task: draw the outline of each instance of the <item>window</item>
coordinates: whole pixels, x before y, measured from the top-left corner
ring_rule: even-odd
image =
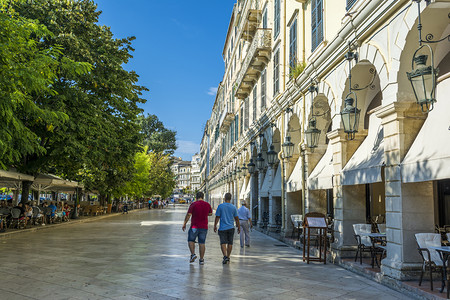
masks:
[[[267,28],[268,28],[267,10],[267,7],[266,7],[263,12],[262,21],[262,28],[266,29]]]
[[[261,92],[260,90],[261,98],[261,110],[262,112],[265,108],[266,104],[266,69],[264,69],[261,74]]]
[[[257,85],[255,85],[253,89],[253,122],[256,121],[257,115]]]
[[[280,12],[281,6],[280,1],[282,0],[275,0],[274,7],[274,38],[275,40],[278,36],[280,32]]]
[[[235,140],[237,141],[239,137],[239,115],[236,115],[235,118],[234,127],[235,125]]]
[[[292,24],[290,28],[290,34],[289,55],[289,65],[291,69],[295,68],[297,61],[297,19],[295,19],[292,23]]]
[[[241,115],[240,122],[240,127],[239,131],[242,136],[243,131],[243,127],[244,113],[244,108],[242,107],[240,111],[240,117]]]
[[[273,75],[273,85],[274,95],[276,95],[279,91],[279,49],[277,49],[274,54],[273,63],[274,63],[273,70],[274,74]]]
[[[249,126],[249,101],[248,97],[247,97],[244,102],[244,115],[245,113],[244,119],[245,117],[244,124],[244,130],[247,130]]]
[[[357,0],[347,0],[346,10],[348,11],[353,5]]]
[[[323,40],[323,15],[322,6],[323,8],[322,1],[324,0],[313,0],[311,1],[312,7],[312,15],[311,19],[312,25],[311,23],[312,35],[312,51],[314,51],[317,47]]]

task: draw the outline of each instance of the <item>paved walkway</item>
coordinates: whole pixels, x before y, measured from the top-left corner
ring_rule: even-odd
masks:
[[[301,252],[258,232],[252,231],[253,242],[250,248],[241,249],[237,238],[230,265],[222,265],[218,237],[211,229],[207,238],[205,265],[188,264],[189,255],[186,242],[187,234],[180,230],[187,206],[161,210],[143,210],[86,223],[70,224],[49,229],[9,236],[0,240],[1,265],[0,284],[0,299],[198,299],[384,299],[411,299],[395,291],[333,265],[301,263]]]

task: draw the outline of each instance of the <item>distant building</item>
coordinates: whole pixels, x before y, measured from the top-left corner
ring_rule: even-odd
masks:
[[[201,181],[201,172],[200,174],[201,159],[200,154],[196,153],[196,154],[192,156],[191,165],[191,169],[190,184],[192,193],[199,190],[200,189]]]
[[[174,157],[171,169],[175,177],[176,184],[175,188],[173,192],[174,195],[181,195],[181,198],[185,191],[191,191],[191,161],[184,161],[180,158]]]

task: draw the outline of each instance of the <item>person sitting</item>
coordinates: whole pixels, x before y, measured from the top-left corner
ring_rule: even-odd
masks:
[[[19,217],[19,221],[23,221],[25,228],[27,223],[26,220],[25,212],[26,213],[25,207],[24,207],[22,202],[19,202],[21,203],[17,203],[19,204],[13,208],[15,208],[19,209],[21,212]],[[18,227],[19,229],[19,224]]]
[[[64,221],[69,221],[70,219],[70,215],[71,209],[70,207],[66,202],[63,209],[64,215]]]
[[[26,224],[31,224],[33,214],[32,209],[32,208],[27,202],[25,205],[25,210]]]
[[[51,223],[54,218],[55,218],[56,214],[57,207],[56,206],[53,201],[52,203],[51,201],[51,204],[47,206],[50,208],[51,208],[50,223]]]

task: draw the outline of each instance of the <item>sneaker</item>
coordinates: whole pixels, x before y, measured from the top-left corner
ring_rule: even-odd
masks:
[[[190,263],[194,262],[195,261],[197,257],[196,254],[192,254],[190,258]]]
[[[225,265],[225,264],[229,263],[229,258],[225,256],[224,255],[222,263]]]
[[[199,265],[204,265],[204,259],[199,259]]]
[[[247,246],[246,244],[246,247],[250,247],[249,243]]]

